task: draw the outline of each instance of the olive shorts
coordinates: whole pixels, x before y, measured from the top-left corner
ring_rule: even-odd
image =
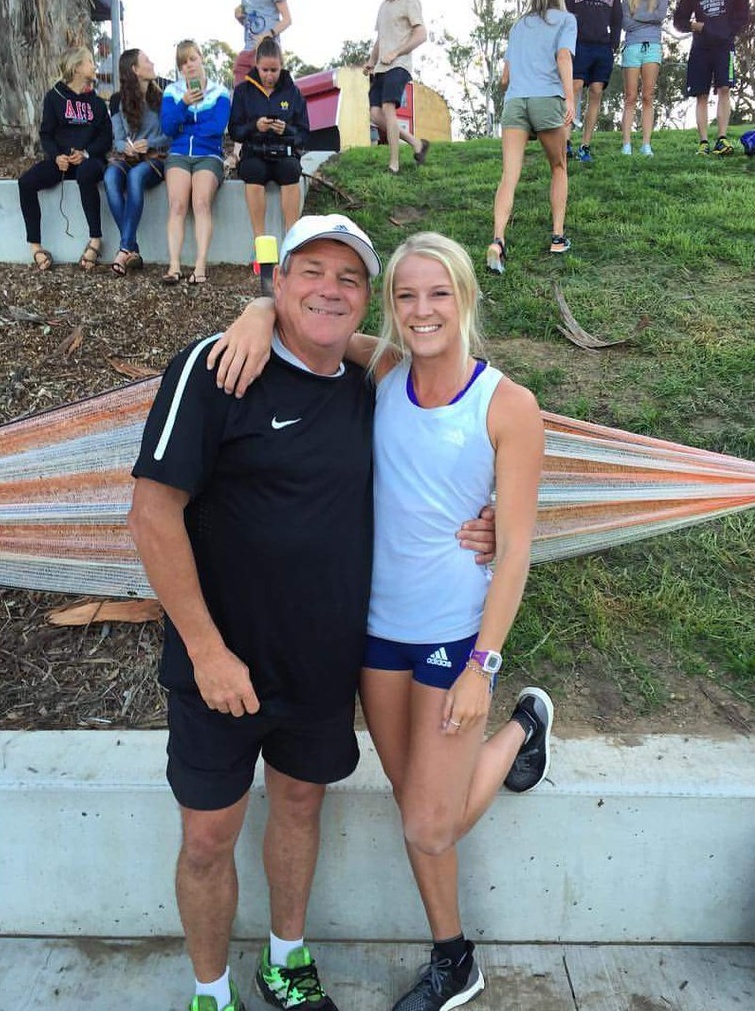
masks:
[[[560,96],[522,98],[514,97],[505,102],[502,118],[502,129],[520,129],[524,131],[538,133],[542,131],[557,129],[563,126],[566,108],[565,99]]]

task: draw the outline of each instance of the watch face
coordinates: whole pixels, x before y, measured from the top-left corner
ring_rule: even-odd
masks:
[[[490,651],[489,651],[486,656],[485,660],[483,664],[483,669],[495,675],[500,669],[502,665],[502,658],[500,654]]]

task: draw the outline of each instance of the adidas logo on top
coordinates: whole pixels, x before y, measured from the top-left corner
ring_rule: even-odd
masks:
[[[425,662],[427,663],[450,668],[452,664],[447,655],[445,647],[441,647],[428,656]]]

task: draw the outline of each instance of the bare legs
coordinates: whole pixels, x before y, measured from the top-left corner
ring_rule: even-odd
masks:
[[[180,258],[184,239],[185,221],[191,196],[192,182],[192,177],[190,173],[182,169],[174,167],[168,169],[165,174],[165,179],[168,202],[168,213],[167,236],[169,256],[168,274],[180,274]]]
[[[203,278],[206,274],[207,257],[212,234],[212,205],[219,183],[213,172],[204,169],[193,174],[174,166],[166,171],[166,183],[169,207],[167,233],[169,256],[168,274],[180,274],[181,253],[185,231],[185,222],[190,202],[194,215],[197,252],[194,274]]]
[[[210,983],[224,974],[227,963],[232,923],[237,906],[238,888],[234,855],[234,847],[243,822],[248,800],[246,796],[232,806],[218,811],[199,811],[182,808],[183,839],[177,865],[176,886],[178,905],[189,953],[197,980]]]
[[[460,735],[445,735],[440,731],[444,691],[412,682],[410,673],[363,670],[360,691],[367,724],[401,811],[407,850],[434,940],[446,939],[461,933],[457,895],[457,864],[455,843],[476,823],[502,785],[524,739],[524,732],[517,723],[509,723],[483,744],[483,727]]]
[[[566,156],[566,127],[553,130],[542,131],[537,135],[548,159],[551,171],[550,200],[552,219],[552,234],[558,236],[563,235],[568,192],[568,178]]]
[[[591,142],[591,138],[597,124],[602,98],[604,87],[601,82],[593,82],[588,87],[588,95],[587,108],[584,118],[582,141],[583,145],[588,146]],[[575,104],[582,87],[582,82],[574,82],[575,92]],[[579,83],[579,92],[577,89],[577,83]]]
[[[717,91],[718,98],[717,105],[717,119],[718,133],[719,137],[726,135],[729,123],[731,111],[730,90],[728,87],[720,87]]]
[[[272,931],[279,937],[289,940],[297,940],[303,936],[307,906],[315,871],[320,839],[320,813],[325,792],[325,786],[297,781],[265,765],[265,774],[269,806],[269,812],[263,847],[264,864],[269,886]]]
[[[656,63],[644,63],[641,68],[627,68],[623,69],[624,89],[624,106],[622,120],[622,140],[625,145],[631,143],[631,134],[636,109],[640,80],[642,93],[641,125],[643,146],[650,146],[654,123],[654,102],[656,85],[660,69],[660,65]]]
[[[246,795],[231,807],[217,811],[198,811],[181,808],[183,838],[177,866],[176,893],[189,954],[198,980],[209,983],[223,975],[227,964],[232,925],[238,902],[238,888],[234,850],[249,801]],[[319,818],[325,787],[297,781],[265,766],[269,811],[263,848],[264,864],[269,886],[272,929],[279,937],[295,940],[303,936],[305,916],[319,848]]]
[[[524,155],[529,135],[527,131],[514,128],[505,128],[502,133],[502,175],[496,192],[494,204],[494,237],[505,240],[505,231],[511,216],[515,192],[521,173]],[[498,248],[492,243],[490,249],[494,253]]]
[[[207,258],[213,230],[212,213],[212,204],[219,185],[218,181],[213,172],[206,170],[194,172],[192,190],[192,208],[194,217],[197,252],[194,270],[195,277],[206,277]]]
[[[415,154],[419,154],[422,149],[422,142],[403,128],[400,124],[396,112],[396,106],[392,103],[385,103],[380,107],[370,107],[370,114],[371,122],[386,134],[389,148],[389,169],[395,172],[399,171],[399,143],[402,139],[413,148]]]
[[[515,192],[521,173],[524,155],[529,134],[524,130],[513,128],[504,128],[502,138],[503,169],[501,180],[497,189],[494,204],[494,238],[504,239],[505,231],[511,216]],[[566,157],[566,127],[561,127],[557,129],[539,132],[538,138],[548,159],[551,170],[550,201],[552,220],[552,235],[563,235],[568,191],[568,179]],[[498,249],[494,242],[488,249],[494,253]]]
[[[265,213],[266,207],[265,186],[257,184],[247,184],[245,187],[245,196],[254,238],[265,233]]]

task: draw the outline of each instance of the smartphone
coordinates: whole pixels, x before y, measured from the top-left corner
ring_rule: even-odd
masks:
[[[188,80],[188,86],[191,91],[201,91],[201,80],[197,78],[193,78]]]

